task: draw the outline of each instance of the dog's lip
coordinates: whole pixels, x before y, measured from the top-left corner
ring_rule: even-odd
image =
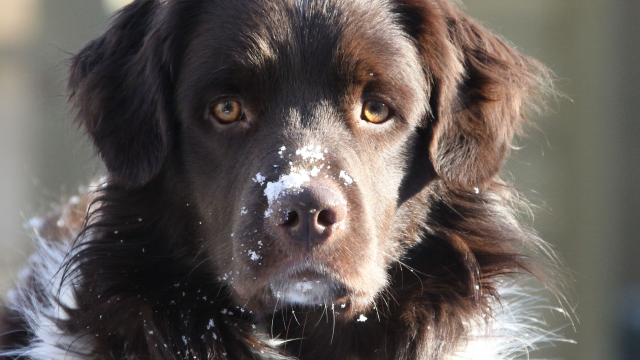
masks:
[[[325,281],[329,280],[334,281],[331,277],[327,275],[322,272],[319,272],[313,269],[307,269],[303,270],[294,272],[296,273],[286,275],[278,279],[278,281]]]
[[[310,282],[338,282],[326,271],[322,269],[316,269],[312,267],[305,268],[303,267],[295,267],[282,272],[280,276],[275,277],[269,282],[272,284],[288,282],[301,282],[305,281]]]
[[[313,301],[306,301],[307,304],[319,301],[320,296],[326,301],[336,302],[347,295],[348,291],[346,286],[340,281],[322,271],[317,271],[313,269],[298,270],[293,273],[279,277],[270,282],[269,289],[272,295],[277,298],[284,296],[286,297],[286,293],[298,292],[304,294],[305,292],[322,294]],[[313,294],[310,298],[314,298]]]

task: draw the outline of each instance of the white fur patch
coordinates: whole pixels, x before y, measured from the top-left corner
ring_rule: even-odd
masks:
[[[494,317],[490,319],[478,319],[474,322],[469,322],[467,326],[471,329],[465,343],[455,353],[444,360],[504,360],[529,359],[530,352],[549,345],[555,342],[573,342],[560,336],[553,330],[546,329],[546,325],[541,318],[541,312],[549,310],[560,312],[564,314],[564,310],[546,305],[543,297],[538,295],[535,290],[530,289],[522,290],[515,286],[510,286],[499,289],[502,299],[501,304],[493,304]]]
[[[20,313],[25,319],[33,336],[31,343],[28,347],[0,353],[0,356],[7,356],[38,360],[71,360],[92,359],[91,342],[94,336],[82,334],[77,336],[68,334],[58,327],[55,321],[68,319],[68,315],[63,306],[70,308],[76,308],[76,298],[75,285],[79,279],[74,278],[75,283],[68,280],[63,283],[63,271],[61,267],[66,257],[70,256],[71,244],[71,239],[61,242],[49,242],[39,236],[34,229],[37,243],[39,250],[30,258],[28,267],[21,273],[17,290],[14,290],[8,300],[8,305]],[[27,281],[32,281],[44,293],[40,294],[34,293],[33,286],[27,286]]]

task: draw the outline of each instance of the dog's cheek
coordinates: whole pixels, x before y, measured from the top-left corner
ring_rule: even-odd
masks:
[[[192,219],[192,225],[196,230],[197,241],[201,241],[207,252],[208,260],[203,265],[212,268],[217,275],[224,277],[231,267],[234,257],[232,245],[234,224],[238,222],[239,214],[237,199],[240,199],[239,187],[234,180],[240,176],[234,168],[225,163],[224,158],[219,155],[212,142],[195,132],[191,132],[185,131],[182,147],[182,155],[179,160],[186,175],[185,193],[183,195],[189,207],[195,208],[198,217]]]
[[[367,210],[370,214],[377,234],[383,238],[388,237],[396,220],[396,214],[398,207],[400,189],[404,175],[405,167],[405,158],[403,149],[401,148],[381,154],[376,152],[368,156],[368,168],[359,170],[365,180],[362,185]]]
[[[370,283],[378,287],[378,291],[388,282],[388,267],[403,254],[403,242],[408,228],[407,220],[400,196],[403,180],[408,170],[408,164],[411,160],[411,153],[410,148],[413,143],[406,133],[396,138],[386,139],[386,143],[377,144],[367,151],[361,151],[362,163],[367,165],[357,170],[361,178],[360,185],[363,193],[364,205],[371,222],[372,232],[375,236],[369,237],[368,248],[368,257],[362,261],[367,263],[361,264],[361,268],[367,268],[366,273]]]
[[[395,245],[398,241],[398,234],[396,230],[396,213],[397,195],[402,172],[401,164],[389,160],[394,157],[376,158],[377,153],[373,153],[370,157],[363,153],[363,167],[352,168],[351,172],[359,189],[358,200],[350,199],[350,212],[357,214],[351,231],[351,235],[343,240],[343,244],[348,250],[346,254],[352,252],[357,255],[352,259],[344,259],[341,263],[341,271],[347,278],[352,279],[354,287],[360,289],[361,295],[352,299],[354,308],[362,309],[371,304],[371,299],[388,284],[387,268],[394,258]]]

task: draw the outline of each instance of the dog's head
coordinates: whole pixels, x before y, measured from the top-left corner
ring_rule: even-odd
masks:
[[[192,210],[188,226],[192,234],[181,240],[203,245],[213,277],[228,285],[239,303],[272,310],[274,305],[332,303],[356,311],[367,307],[390,280],[388,268],[420,240],[429,210],[428,199],[433,183],[471,193],[480,191],[496,177],[514,135],[519,129],[524,109],[540,88],[543,68],[515,51],[446,1],[406,0],[347,1],[331,0],[276,0],[165,1],[137,0],[120,13],[110,30],[73,59],[70,87],[72,101],[109,170],[111,185],[134,191],[162,177],[171,193]]]

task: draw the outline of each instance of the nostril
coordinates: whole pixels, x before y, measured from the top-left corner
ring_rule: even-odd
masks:
[[[285,227],[290,227],[292,228],[296,226],[299,222],[299,217],[297,212],[295,211],[291,211],[287,213],[287,217],[285,221],[281,225]]]
[[[333,211],[329,210],[322,210],[318,215],[317,221],[320,226],[326,227],[331,226],[336,223],[335,218],[335,214]]]
[[[339,206],[335,208],[327,209],[322,210],[318,215],[317,221],[320,226],[327,227],[342,222],[346,216],[346,212],[344,208]]]
[[[347,203],[339,189],[334,189],[331,183],[321,183],[309,184],[296,191],[287,192],[281,195],[276,204],[270,204],[269,213],[269,222],[274,228],[275,234],[293,242],[309,246],[323,243],[335,236],[340,224],[347,219]]]

